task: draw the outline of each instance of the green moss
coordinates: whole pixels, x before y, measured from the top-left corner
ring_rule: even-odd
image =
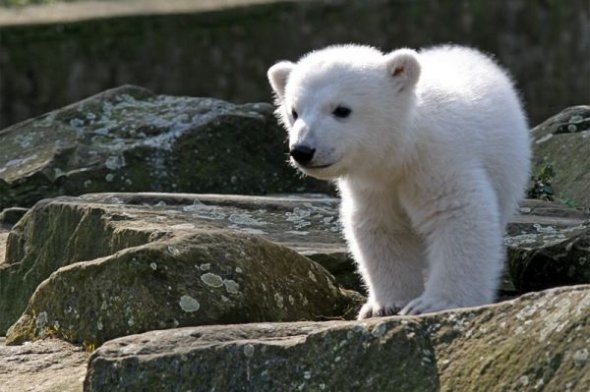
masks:
[[[555,175],[554,165],[545,157],[536,165],[533,173],[530,179],[531,183],[527,192],[528,198],[535,199],[539,199],[549,201],[554,201],[554,191],[552,185]]]

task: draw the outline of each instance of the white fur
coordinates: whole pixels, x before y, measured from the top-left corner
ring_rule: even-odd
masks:
[[[417,314],[451,308],[485,304],[493,301],[504,258],[502,238],[507,222],[523,195],[529,172],[530,151],[527,122],[520,101],[508,75],[488,57],[473,49],[455,46],[435,47],[417,52],[404,48],[385,55],[371,47],[347,45],[330,47],[310,53],[295,63],[281,62],[269,69],[268,78],[276,94],[277,116],[288,129],[290,145],[303,144],[316,150],[312,161],[306,166],[294,164],[305,173],[318,178],[336,180],[342,197],[341,216],[347,241],[368,289],[369,297],[358,318],[397,313]],[[352,109],[348,118],[338,118],[331,113],[339,105]],[[293,108],[299,114],[296,121],[290,116]]]

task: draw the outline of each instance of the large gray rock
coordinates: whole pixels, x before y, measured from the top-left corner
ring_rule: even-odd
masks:
[[[301,177],[285,163],[287,149],[284,130],[276,123],[271,105],[262,103],[238,105],[210,98],[193,98],[156,95],[140,87],[124,86],[97,95],[72,105],[15,125],[0,131],[0,210],[8,206],[29,206],[42,198],[105,191],[131,191],[208,192],[254,194],[316,190],[328,191],[331,186],[327,183]]]
[[[319,233],[318,238],[337,234],[329,231],[322,233],[321,227],[296,231],[306,226],[295,211],[300,207],[308,211],[321,211],[333,201],[324,199],[254,198],[222,196],[168,195],[91,195],[81,198],[59,198],[38,203],[13,230],[9,240],[5,268],[0,271],[0,305],[4,329],[25,311],[7,333],[9,344],[55,334],[69,341],[97,345],[115,337],[156,329],[190,325],[237,323],[260,321],[315,320],[353,315],[363,299],[357,294],[339,289],[333,277],[324,268],[291,249],[255,235],[268,230],[277,234],[276,242],[285,243],[299,235]],[[307,219],[322,221],[328,228],[336,223],[324,221],[324,216],[307,216]],[[293,233],[278,232],[291,225]],[[263,209],[275,211],[266,215]]]
[[[200,391],[422,391],[516,391],[535,390],[584,392],[590,390],[590,352],[587,344],[590,331],[590,286],[578,286],[530,294],[516,300],[491,306],[439,313],[418,317],[394,317],[370,319],[362,322],[346,322],[259,324],[189,328],[151,332],[109,341],[92,354],[85,383],[85,391],[92,392],[183,390]]]
[[[532,190],[532,196],[539,197],[548,197],[564,203],[583,208],[590,209],[590,106],[584,105],[567,108],[533,128],[531,132],[533,143],[535,166],[533,172],[533,177],[536,183]]]

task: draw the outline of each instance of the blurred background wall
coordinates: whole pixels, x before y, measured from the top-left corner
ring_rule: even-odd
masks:
[[[278,1],[265,4],[247,5],[203,12],[186,10],[178,14],[132,15],[65,22],[0,25],[0,128],[65,105],[108,88],[124,84],[136,84],[164,94],[216,97],[236,102],[271,101],[271,95],[265,76],[267,68],[279,59],[296,59],[304,52],[330,44],[352,42],[374,45],[387,51],[401,46],[418,47],[450,42],[474,46],[494,54],[513,74],[525,100],[531,123],[535,124],[569,105],[590,103],[590,12],[588,0],[364,0],[354,1]]]

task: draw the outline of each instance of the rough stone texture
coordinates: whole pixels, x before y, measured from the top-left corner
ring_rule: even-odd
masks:
[[[299,236],[318,234],[317,239],[336,235],[337,223],[320,214],[335,200],[290,198],[255,198],[223,196],[161,195],[90,195],[79,198],[63,197],[38,203],[14,228],[9,240],[5,268],[0,271],[0,307],[4,329],[14,321],[28,305],[23,315],[6,333],[10,343],[56,334],[67,341],[96,345],[115,337],[156,329],[190,325],[276,321],[315,320],[353,315],[363,299],[357,294],[339,289],[331,275],[322,267],[292,250],[254,235],[272,231],[277,242],[285,244]],[[312,221],[318,221],[324,225],[308,229]],[[275,211],[265,215],[263,209]]]
[[[17,223],[27,211],[28,209],[20,207],[11,207],[7,208],[0,212],[0,226],[10,227]]]
[[[571,106],[532,129],[531,133],[533,140],[535,167],[533,171],[534,175],[549,167],[553,172],[551,184],[555,199],[562,202],[590,210],[590,106]]]
[[[5,346],[5,338],[0,338],[0,392],[81,392],[83,388],[83,382],[86,372],[87,361],[90,354],[80,348],[57,339],[51,339],[33,342],[20,346]]]
[[[8,241],[6,262],[0,269],[0,311],[4,316],[0,321],[2,332],[16,321],[29,303],[29,309],[11,333],[11,342],[59,331],[71,341],[102,342],[108,338],[151,328],[167,328],[179,325],[276,320],[313,319],[338,316],[335,308],[320,310],[320,305],[310,303],[301,311],[301,299],[290,290],[305,282],[316,290],[308,271],[317,269],[308,260],[288,251],[289,248],[320,263],[336,276],[336,285],[362,292],[361,284],[341,236],[337,213],[338,199],[317,195],[276,197],[143,193],[111,193],[59,198],[40,202],[14,227]],[[504,298],[516,295],[515,286],[522,291],[543,287],[544,271],[553,271],[548,283],[568,284],[589,282],[587,264],[578,262],[588,251],[579,240],[573,248],[565,240],[581,230],[588,215],[556,204],[532,200],[526,203],[510,225],[506,241],[509,245],[510,274],[505,276],[500,295]],[[273,298],[271,304],[287,307],[278,313],[265,300],[227,296],[224,279],[235,280],[244,292],[251,289],[256,294],[265,295],[260,289],[278,282],[280,298]],[[200,311],[189,314],[180,313],[179,302],[188,287],[195,292],[187,295],[198,300]],[[544,250],[548,246],[562,258],[548,269]],[[207,288],[226,297],[214,296],[207,305],[200,297]],[[141,309],[146,303],[160,306],[158,318]],[[329,289],[327,294],[343,313],[348,309]],[[276,282],[257,276],[261,269],[277,275]],[[238,314],[234,310],[237,305],[249,308],[249,313]],[[33,298],[29,300],[39,284],[49,277]],[[303,277],[303,283],[294,282],[291,275]],[[96,322],[98,318],[109,316],[109,321]],[[245,249],[252,258],[240,257]],[[109,315],[100,316],[106,308]],[[252,307],[257,300],[260,307]]]
[[[16,205],[29,206],[40,199],[64,194],[69,195],[105,191],[132,191],[206,192],[256,194],[311,190],[330,190],[330,183],[302,178],[285,163],[286,156],[285,133],[278,125],[273,115],[273,107],[268,104],[252,104],[236,105],[210,98],[192,98],[157,95],[139,87],[126,86],[107,91],[72,105],[0,131],[0,208]]]
[[[504,241],[508,249],[503,288],[505,296],[512,297],[516,294],[559,286],[586,283],[590,283],[590,249],[588,242],[590,219],[590,214],[585,212],[554,203],[537,200],[526,200],[520,209],[520,215],[513,217],[507,228],[507,234]]]
[[[371,319],[361,322],[298,323],[200,327],[151,332],[110,341],[94,352],[90,360],[85,386],[88,392],[184,390],[199,391],[223,390],[240,391],[335,391],[344,390],[367,391],[514,391],[535,390],[558,391],[590,391],[590,355],[588,341],[590,330],[590,286],[577,286],[530,294],[516,300],[491,306],[439,313],[420,317],[395,317]]]
[[[137,14],[103,19],[46,23],[31,21],[20,26],[0,26],[0,68],[4,77],[0,79],[0,127],[5,127],[118,85],[132,83],[166,94],[196,96],[213,96],[237,102],[270,101],[270,92],[265,75],[266,69],[278,59],[295,59],[308,51],[328,44],[351,42],[366,43],[388,50],[403,46],[418,47],[450,42],[470,45],[494,54],[514,74],[525,100],[528,114],[535,124],[565,107],[590,101],[590,40],[588,33],[590,18],[587,0],[551,1],[510,0],[442,2],[438,0],[277,1],[273,4],[247,6],[252,1],[240,1],[246,6],[203,12],[200,0],[187,9],[172,15],[165,15],[175,2],[162,1],[152,15],[145,15],[144,1],[134,1]],[[88,4],[86,13],[98,18],[105,7]],[[216,8],[239,1],[215,0]],[[19,18],[7,16],[7,23],[19,23]],[[70,18],[76,10],[63,13]],[[43,13],[46,22],[50,13]]]
[[[590,219],[584,223],[576,226],[561,229],[550,225],[534,227],[536,232],[523,234],[507,238],[510,249],[508,265],[513,284],[519,292],[525,292],[539,290],[564,285],[590,282]]]
[[[0,225],[0,269],[2,268],[2,264],[5,262],[6,244],[8,238],[9,232],[8,230],[3,228]]]

